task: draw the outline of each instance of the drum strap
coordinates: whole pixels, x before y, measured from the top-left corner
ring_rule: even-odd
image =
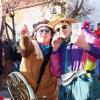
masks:
[[[43,62],[42,62],[39,74],[39,77],[37,81],[37,85],[35,91],[36,93],[38,89],[43,75],[45,70],[46,66],[47,65],[50,58],[51,53],[52,49],[53,48],[51,48],[49,53],[45,56]]]

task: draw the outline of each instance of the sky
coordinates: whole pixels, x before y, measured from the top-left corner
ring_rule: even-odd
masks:
[[[99,23],[100,21],[100,2],[99,4],[100,0],[89,0],[90,4],[91,5],[93,5],[91,6],[95,9],[94,10],[91,16],[90,15],[91,20],[93,20],[95,24]]]

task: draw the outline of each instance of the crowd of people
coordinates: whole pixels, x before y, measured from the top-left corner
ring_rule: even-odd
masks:
[[[11,95],[11,97],[15,100],[19,98],[21,99],[19,100],[31,100],[30,98],[30,94],[29,89],[26,85],[26,80],[29,85],[36,95],[36,99],[41,100],[39,99],[48,100],[95,100],[100,99],[100,46],[100,23],[97,24],[97,29],[93,31],[91,31],[90,21],[84,21],[81,26],[81,31],[79,30],[75,31],[78,33],[73,33],[73,24],[74,24],[78,25],[78,21],[76,19],[72,18],[66,18],[65,14],[60,13],[62,14],[55,14],[50,21],[49,21],[45,19],[41,21],[34,25],[34,33],[31,38],[29,35],[28,27],[25,25],[21,32],[19,33],[20,35],[19,45],[22,58],[21,61],[19,70],[19,74],[14,73],[13,70],[9,72],[6,76],[10,76],[7,79],[9,91]],[[13,72],[12,76],[8,75],[11,72]],[[20,74],[25,77],[25,79],[23,79],[20,75]],[[18,75],[17,77],[16,79],[16,75]]]
[[[2,35],[2,37],[0,39],[0,91],[3,89],[6,84],[6,80],[8,75],[12,72],[15,71],[19,71],[19,65],[17,64],[19,64],[21,60],[21,56],[20,52],[17,52],[17,49],[14,44],[10,39],[6,39],[8,38],[4,35]]]

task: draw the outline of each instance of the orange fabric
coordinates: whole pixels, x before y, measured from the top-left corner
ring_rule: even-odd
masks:
[[[33,48],[33,53],[27,58],[22,58],[20,69],[20,70],[25,77],[27,78],[33,89],[33,91],[36,87],[36,83],[38,79],[39,75],[40,68],[42,63],[42,59],[36,59],[36,53],[35,55],[34,50]],[[52,75],[49,68],[50,63],[47,64],[49,65],[47,65],[44,73],[42,77],[42,79],[39,86],[37,93],[37,95],[38,97],[47,96],[47,99],[41,99],[44,100],[58,100],[58,95],[57,90],[58,92],[57,83],[57,79],[53,76]]]

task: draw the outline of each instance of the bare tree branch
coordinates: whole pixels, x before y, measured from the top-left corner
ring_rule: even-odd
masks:
[[[77,2],[75,8],[75,9],[72,13],[71,17],[75,18],[78,14],[81,9],[81,8],[83,4],[84,0],[82,0],[78,8],[79,1],[77,0]]]

